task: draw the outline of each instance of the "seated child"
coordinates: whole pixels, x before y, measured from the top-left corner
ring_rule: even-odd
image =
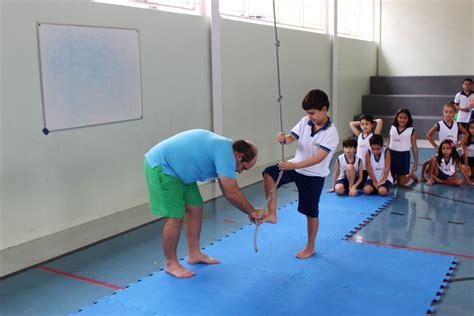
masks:
[[[467,128],[467,130],[469,134],[468,138],[463,147],[463,159],[460,161],[464,161],[466,167],[466,174],[471,178],[474,174],[474,120],[472,120],[468,123]]]
[[[343,148],[344,154],[339,155],[335,162],[334,175],[334,184],[332,188],[327,191],[330,192],[335,192],[339,195],[343,195],[347,193],[351,196],[357,196],[357,188],[362,181],[363,177],[363,169],[362,160],[357,156],[355,154],[357,146],[357,141],[351,137],[343,141]]]
[[[443,106],[443,119],[434,124],[432,128],[428,132],[426,136],[429,141],[436,150],[438,147],[437,143],[434,141],[433,136],[438,131],[439,142],[449,139],[453,141],[456,146],[462,146],[467,139],[464,135],[468,135],[466,129],[459,123],[454,120],[455,111],[456,111],[453,101],[451,101]],[[431,158],[424,161],[422,165],[421,172],[421,181],[426,183],[426,176],[429,172],[428,168],[431,161]],[[464,134],[461,140],[458,144],[458,134]]]
[[[361,182],[359,188],[362,188],[365,183],[367,179],[368,175],[365,162],[365,158],[367,151],[370,147],[369,142],[371,138],[374,134],[380,134],[382,130],[383,125],[383,121],[380,119],[375,119],[369,114],[362,114],[360,117],[360,121],[353,121],[349,123],[350,128],[354,134],[357,138],[357,156],[362,160],[363,168],[363,177]],[[372,132],[374,125],[376,126],[373,132]]]
[[[460,170],[466,181],[469,185],[474,185],[470,180],[464,168],[460,168],[460,159],[453,141],[447,138],[446,140],[442,141],[438,149],[437,155],[431,158],[430,169],[430,177],[427,183],[430,186],[436,182],[442,184],[457,186],[461,186],[464,181],[456,176],[456,170]]]
[[[370,141],[370,148],[366,154],[366,164],[369,177],[363,188],[364,194],[369,195],[376,192],[380,195],[387,195],[393,182],[390,170],[391,163],[390,152],[387,148],[383,146],[383,138],[379,135],[373,135]]]

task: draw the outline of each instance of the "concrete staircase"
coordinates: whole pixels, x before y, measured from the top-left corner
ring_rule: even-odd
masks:
[[[433,125],[437,121],[442,119],[442,106],[450,100],[453,100],[456,93],[462,90],[463,79],[468,77],[474,79],[474,75],[462,75],[458,76],[422,76],[400,77],[385,77],[379,76],[370,78],[370,95],[364,95],[362,98],[362,113],[372,114],[376,118],[382,118],[384,122],[383,135],[387,136],[395,114],[399,108],[404,107],[409,109],[413,117],[415,130],[419,139],[424,139],[427,132]]]

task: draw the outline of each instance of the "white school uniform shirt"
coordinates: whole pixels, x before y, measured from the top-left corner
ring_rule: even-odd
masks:
[[[319,163],[305,168],[297,169],[294,171],[307,176],[315,176],[324,177],[328,175],[330,171],[329,167],[332,156],[333,156],[339,142],[338,132],[335,126],[329,118],[327,123],[317,131],[313,133],[312,129],[314,125],[307,115],[305,116],[295,125],[291,131],[291,135],[298,141],[295,157],[288,161],[296,163],[310,158],[316,155],[320,149],[328,152],[327,156]]]
[[[357,156],[355,154],[353,163],[349,163],[349,162],[345,154],[342,154],[338,156],[339,166],[339,176],[337,180],[339,180],[343,179],[347,177],[345,171],[346,170],[348,165],[351,164],[353,165],[355,170],[356,175],[356,179],[358,177],[359,167],[361,163],[361,159]]]
[[[469,140],[467,144],[468,145],[467,152],[468,150],[467,156],[470,157],[474,157],[474,142],[473,142]]]
[[[453,121],[451,126],[448,126],[446,122],[444,120],[440,120],[442,121],[437,122],[437,128],[439,139],[440,143],[441,142],[446,139],[452,140],[457,146],[457,142],[459,130],[458,122],[454,121]]]
[[[470,102],[474,99],[474,93],[472,90],[469,94],[465,94],[464,91],[460,91],[462,92],[458,92],[455,96],[454,103],[458,104],[461,109],[465,109],[469,107]],[[465,123],[469,122],[472,111],[472,110],[468,112],[460,111],[458,111],[458,114],[457,121],[461,123]]]
[[[442,158],[440,163],[438,166],[439,170],[443,172],[445,174],[449,176],[453,176],[454,175],[456,171],[456,167],[452,158],[451,156],[447,163],[444,158]]]
[[[400,132],[398,128],[392,125],[390,131],[390,141],[389,148],[396,151],[400,152],[409,151],[411,147],[411,136],[413,135],[414,129],[413,127],[408,127],[404,129],[404,130]]]
[[[373,134],[373,133],[368,134],[366,137],[363,137],[363,132],[361,132],[358,136],[357,143],[358,141],[357,151],[357,155],[361,160],[363,164],[363,170],[366,170],[365,156],[367,152],[370,147],[370,139],[372,138]]]
[[[382,179],[384,174],[385,162],[385,156],[387,150],[389,150],[385,147],[383,147],[378,161],[376,160],[374,155],[370,149],[368,150],[370,158],[371,167],[373,171],[375,177],[377,181],[383,180]],[[387,180],[393,183],[393,178],[390,171],[389,172],[387,178]],[[371,178],[370,175],[369,178]]]

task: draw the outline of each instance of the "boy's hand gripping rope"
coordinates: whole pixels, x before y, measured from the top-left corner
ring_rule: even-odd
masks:
[[[272,1],[273,7],[273,20],[274,24],[275,44],[276,57],[277,75],[278,93],[278,97],[277,101],[279,104],[280,130],[283,134],[282,104],[281,86],[280,79],[279,54],[280,42],[278,38],[277,28],[276,21],[276,11],[275,0]],[[280,169],[279,175],[273,189],[269,194],[266,200],[262,209],[265,210],[275,194],[279,183],[282,177],[284,171]],[[254,234],[254,248],[255,252],[258,252],[257,237],[261,223],[257,221],[255,221],[256,228]],[[284,143],[281,143],[281,160],[283,161],[285,160],[284,149]]]

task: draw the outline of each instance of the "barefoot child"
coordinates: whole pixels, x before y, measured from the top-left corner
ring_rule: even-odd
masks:
[[[370,148],[366,154],[366,164],[369,177],[364,186],[364,194],[369,195],[376,192],[380,195],[387,195],[393,182],[393,179],[390,171],[391,159],[390,152],[387,148],[383,146],[383,138],[379,135],[373,135],[370,141]]]
[[[474,185],[470,180],[464,169],[465,168],[460,168],[460,159],[453,141],[446,139],[439,145],[437,156],[433,157],[430,166],[430,178],[427,183],[430,186],[436,182],[442,184],[457,186],[461,186],[463,184],[463,180],[457,177],[456,176],[456,170],[460,170],[464,177],[466,181],[469,185]]]
[[[319,201],[325,178],[330,173],[329,164],[338,144],[339,140],[337,129],[328,116],[329,100],[325,92],[316,89],[308,92],[302,103],[302,108],[308,113],[293,128],[290,134],[278,133],[277,138],[280,143],[289,144],[298,141],[295,157],[289,161],[282,161],[278,164],[267,167],[263,172],[265,193],[268,197],[275,184],[280,170],[284,170],[279,186],[294,181],[298,189],[298,211],[307,217],[307,224],[308,240],[305,247],[294,255],[298,258],[303,259],[311,257],[314,253],[315,241],[319,226]],[[277,223],[276,204],[276,191],[268,206],[268,213],[263,222]]]
[[[377,134],[381,134],[383,123],[382,119],[373,119],[372,115],[368,114],[362,114],[360,117],[360,121],[355,121],[348,123],[352,131],[357,138],[357,156],[362,160],[363,166],[363,177],[361,183],[362,187],[365,183],[368,175],[365,162],[365,157],[368,150],[370,146],[369,142],[373,134]],[[374,133],[372,131],[375,122],[375,128]]]
[[[411,179],[414,181],[419,181],[415,174],[418,166],[418,149],[416,141],[416,134],[414,128],[412,127],[413,121],[409,110],[405,108],[401,108],[397,112],[390,130],[389,146],[391,159],[391,174],[398,185],[403,186]],[[412,149],[414,157],[414,162],[412,167],[410,170],[410,146]]]
[[[453,141],[455,145],[460,146],[464,144],[467,139],[466,135],[468,134],[465,128],[458,122],[454,121],[455,107],[454,103],[451,101],[443,106],[443,119],[434,124],[432,128],[428,132],[426,136],[429,141],[436,150],[438,147],[437,143],[434,141],[433,137],[434,133],[438,132],[439,142],[449,139]],[[431,161],[431,158],[423,162],[421,170],[421,180],[426,183],[426,175],[429,171],[428,168]],[[458,144],[458,134],[463,134],[463,138]]]
[[[469,134],[467,140],[464,145],[463,148],[463,154],[464,162],[466,167],[466,174],[471,178],[474,174],[474,120],[472,120],[467,124],[467,129]]]
[[[343,149],[344,153],[339,156],[335,163],[334,174],[334,184],[332,188],[327,191],[330,192],[336,192],[339,196],[347,193],[351,196],[357,196],[357,189],[363,178],[362,160],[355,154],[357,147],[357,141],[351,137],[343,141]]]

